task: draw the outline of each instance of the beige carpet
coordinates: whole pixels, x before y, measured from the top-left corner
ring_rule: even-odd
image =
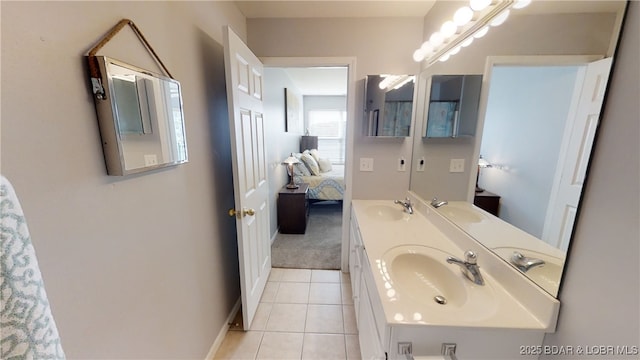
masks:
[[[272,247],[272,267],[289,268],[322,269],[328,269],[333,270],[340,269],[341,258],[342,202],[319,202],[311,205],[309,221],[305,234],[284,234],[278,233]]]

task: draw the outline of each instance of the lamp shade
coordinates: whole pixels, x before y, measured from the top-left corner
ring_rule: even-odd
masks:
[[[295,156],[294,157],[292,152],[291,155],[285,159],[282,163],[283,164],[290,165],[295,164],[300,162]]]

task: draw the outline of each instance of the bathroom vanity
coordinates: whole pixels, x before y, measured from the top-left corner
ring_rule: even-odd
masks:
[[[537,358],[523,351],[527,347],[541,345],[545,333],[555,331],[559,302],[472,238],[419,198],[410,193],[414,214],[408,214],[403,207],[390,200],[353,200],[350,224],[350,257],[349,264],[362,359],[405,359],[408,352],[417,357],[441,354],[442,344],[456,344],[456,355],[460,358]],[[467,249],[476,253],[484,285],[477,285],[463,275],[458,265],[447,263],[447,257],[462,258]]]

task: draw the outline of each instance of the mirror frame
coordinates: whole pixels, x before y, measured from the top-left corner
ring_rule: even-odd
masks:
[[[122,176],[139,173],[182,164],[188,162],[188,155],[185,126],[184,111],[180,81],[176,80],[106,56],[95,56],[101,73],[101,80],[104,85],[105,97],[101,98],[94,97],[105,161],[108,175],[117,176]],[[184,145],[184,156],[173,159],[157,161],[155,164],[129,169],[125,166],[125,151],[118,118],[118,105],[116,99],[112,73],[110,69],[110,64],[125,68],[142,75],[177,85],[178,91],[178,99],[181,117],[180,122]],[[143,134],[148,134],[146,129]]]

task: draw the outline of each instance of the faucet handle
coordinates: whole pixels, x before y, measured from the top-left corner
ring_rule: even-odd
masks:
[[[476,265],[477,263],[477,257],[476,253],[471,250],[467,250],[464,254],[465,258],[465,262],[469,263],[467,264]]]

